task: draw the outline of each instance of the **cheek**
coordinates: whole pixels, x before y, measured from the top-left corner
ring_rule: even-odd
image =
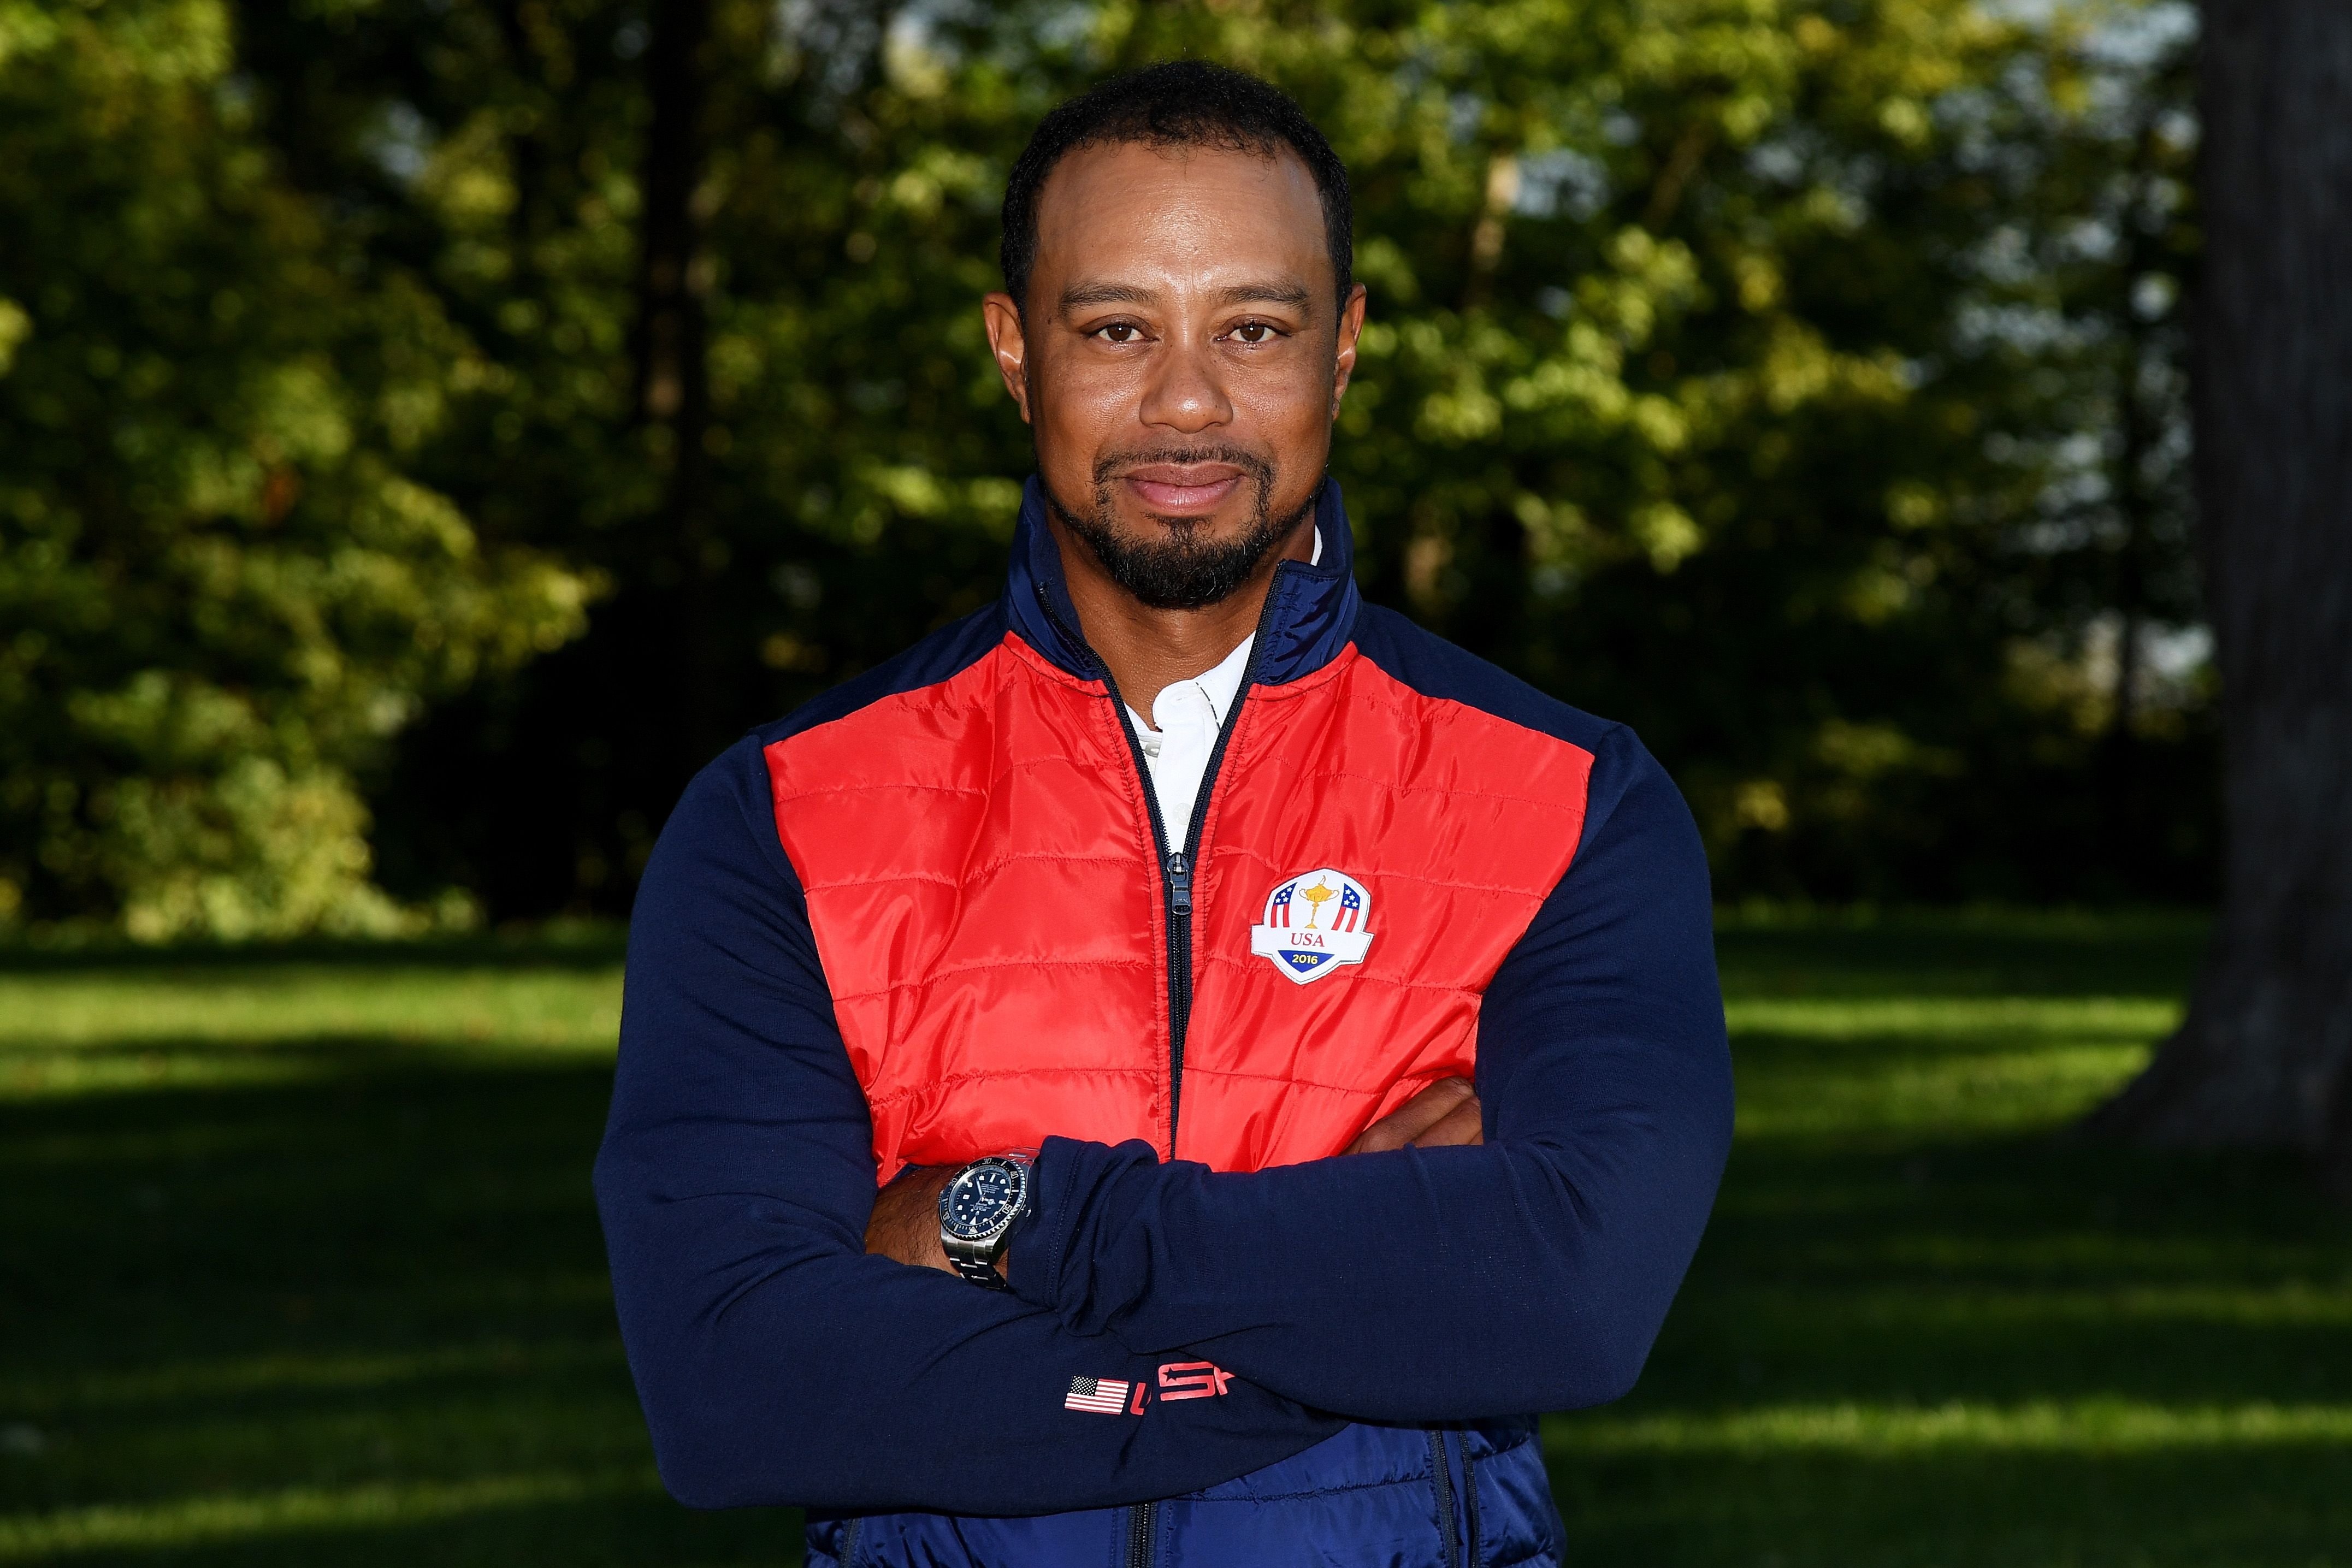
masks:
[[[1134,422],[1138,398],[1134,372],[1127,367],[1078,364],[1050,366],[1033,390],[1033,414],[1041,431],[1058,444],[1072,444],[1090,449]]]
[[[1268,368],[1263,375],[1237,378],[1233,392],[1237,412],[1277,445],[1303,442],[1320,444],[1328,439],[1333,384],[1331,366],[1324,361],[1306,361]]]

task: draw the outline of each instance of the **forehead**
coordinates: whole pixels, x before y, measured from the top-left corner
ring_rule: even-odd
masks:
[[[1195,147],[1161,149],[1131,142],[1078,148],[1058,162],[1040,193],[1033,287],[1059,288],[1075,281],[1129,281],[1164,287],[1213,287],[1235,276],[1260,278],[1277,272],[1321,293],[1332,285],[1323,214],[1312,176],[1301,160],[1286,146],[1274,155]]]

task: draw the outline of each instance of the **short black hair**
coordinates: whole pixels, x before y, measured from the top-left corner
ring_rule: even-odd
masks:
[[[1025,313],[1025,293],[1036,257],[1039,197],[1051,172],[1068,153],[1092,145],[1140,144],[1158,149],[1203,148],[1277,156],[1286,146],[1303,161],[1318,189],[1339,301],[1343,306],[1352,287],[1351,204],[1346,170],[1328,141],[1293,99],[1256,77],[1203,61],[1178,59],[1113,78],[1053,109],[1040,122],[1009,175],[1003,209],[1000,261],[1006,290]]]

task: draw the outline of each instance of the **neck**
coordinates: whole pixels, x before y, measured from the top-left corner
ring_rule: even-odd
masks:
[[[1066,582],[1086,641],[1108,668],[1123,701],[1148,719],[1160,691],[1172,684],[1195,678],[1216,666],[1255,631],[1276,566],[1285,559],[1309,560],[1313,552],[1315,516],[1312,508],[1242,587],[1223,601],[1197,610],[1160,610],[1145,605],[1110,578],[1087,545],[1072,534],[1048,508],[1048,521],[1061,553]]]

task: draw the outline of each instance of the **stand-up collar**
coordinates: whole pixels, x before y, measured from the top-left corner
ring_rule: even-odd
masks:
[[[1253,678],[1260,684],[1278,685],[1297,679],[1327,664],[1344,649],[1352,634],[1360,599],[1354,579],[1352,538],[1337,483],[1326,478],[1316,498],[1316,519],[1323,539],[1322,559],[1314,565],[1289,559],[1277,565],[1260,626]],[[1042,486],[1034,476],[1027,481],[1013,544],[1005,595],[1007,621],[1024,641],[1056,665],[1082,677],[1094,678],[1104,673],[1100,661],[1084,642],[1066,585],[1056,539],[1046,521]]]

